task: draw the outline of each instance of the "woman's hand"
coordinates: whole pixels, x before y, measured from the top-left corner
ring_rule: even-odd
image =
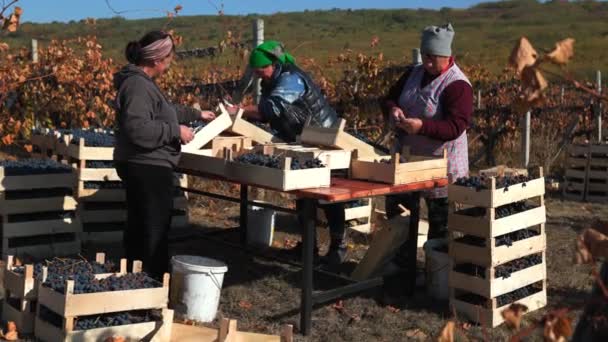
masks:
[[[409,134],[411,135],[415,135],[419,133],[421,129],[423,124],[422,120],[415,118],[404,118],[404,119],[397,123],[397,126],[405,131]]]
[[[400,107],[396,106],[392,106],[389,112],[390,119],[391,118],[392,118],[397,126],[399,126],[400,122],[401,122],[406,119],[406,117],[403,111]]]
[[[201,110],[201,117],[200,115],[201,120],[206,121],[210,121],[216,118],[216,117],[215,113],[211,111]]]
[[[180,125],[180,139],[182,143],[182,144],[186,144],[193,140],[194,136],[194,134],[191,128],[187,126],[183,125]]]
[[[236,115],[240,109],[241,108],[237,105],[228,105],[227,104],[226,109],[230,115]]]

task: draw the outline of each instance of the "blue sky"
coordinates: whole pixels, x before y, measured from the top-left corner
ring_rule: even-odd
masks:
[[[112,8],[117,11],[123,16],[130,19],[164,16],[164,12],[173,8],[179,4],[183,6],[182,15],[194,15],[217,14],[216,7],[223,3],[225,13],[230,15],[256,13],[267,14],[278,12],[301,11],[307,9],[358,8],[380,8],[384,9],[397,8],[439,8],[444,7],[465,8],[480,2],[473,0],[411,0],[407,1],[387,0],[341,0],[337,1],[309,0],[300,1],[288,0],[279,1],[275,0],[138,0],[107,0]],[[18,3],[24,10],[22,21],[39,22],[80,20],[88,17],[101,18],[117,16],[108,6],[105,0],[19,0]],[[0,0],[0,4],[10,2],[10,0]]]

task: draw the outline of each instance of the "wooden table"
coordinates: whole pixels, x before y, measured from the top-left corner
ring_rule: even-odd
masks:
[[[350,279],[351,284],[324,291],[313,291],[313,281],[314,237],[316,233],[316,226],[317,206],[321,200],[325,203],[334,203],[378,196],[392,195],[402,193],[412,193],[414,197],[413,203],[414,207],[410,209],[411,213],[408,242],[409,255],[416,255],[419,217],[419,198],[422,191],[444,186],[448,184],[447,178],[401,185],[394,185],[333,177],[331,181],[331,186],[327,188],[319,188],[307,189],[285,192],[296,197],[296,212],[301,227],[303,248],[302,255],[301,305],[300,314],[300,329],[303,335],[309,335],[311,330],[311,318],[313,305],[327,302],[351,294],[383,285],[383,277],[378,277],[361,281]],[[178,169],[177,171],[191,175],[240,184],[240,225],[241,243],[246,244],[247,226],[248,186],[261,187],[255,184],[244,184],[225,178],[207,174],[197,170]],[[416,257],[409,259],[407,270],[408,292],[412,293],[415,287],[416,277]],[[191,189],[183,189],[187,192]]]

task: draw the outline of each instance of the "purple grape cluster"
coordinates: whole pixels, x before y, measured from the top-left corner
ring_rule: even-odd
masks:
[[[510,277],[512,273],[537,265],[542,263],[542,254],[538,253],[517,259],[500,265],[495,268],[495,278],[501,278],[505,279]]]
[[[513,215],[535,208],[536,206],[532,204],[525,201],[520,201],[518,202],[512,203],[501,206],[495,208],[495,219],[498,219]],[[481,217],[485,216],[487,209],[482,207],[473,207],[457,211],[457,214],[475,217]]]
[[[129,273],[122,275],[114,275],[101,279],[96,279],[95,274],[89,271],[84,272],[63,274],[59,273],[55,273],[49,274],[43,285],[50,288],[60,293],[65,293],[66,280],[74,280],[74,294],[116,291],[120,291],[137,289],[161,287],[163,285],[142,272],[138,273]]]
[[[85,167],[88,168],[113,168],[115,167],[115,163],[113,161],[97,160],[86,160],[85,163]]]
[[[37,175],[44,174],[50,174],[71,173],[72,169],[71,166],[57,162],[51,159],[32,159],[10,160],[0,160],[0,167],[4,168],[4,175],[9,176]]]
[[[501,307],[510,304],[539,292],[542,291],[542,281],[526,286],[500,296],[496,297],[497,307]],[[472,293],[468,292],[456,296],[458,300],[464,301],[473,305],[478,305],[482,307],[488,308],[489,303],[488,298]]]
[[[496,237],[496,247],[505,245],[510,247],[515,242],[533,237],[540,235],[539,231],[531,229],[522,229],[517,231],[502,235]]]
[[[100,130],[78,129],[73,129],[70,133],[72,137],[71,143],[78,144],[81,138],[85,140],[85,146],[96,147],[113,147],[115,144],[115,138],[114,133],[110,130]]]
[[[458,178],[454,184],[456,185],[474,188],[478,191],[488,189],[489,179],[486,175],[477,176],[463,177]],[[508,191],[508,187],[517,184],[523,184],[525,187],[525,183],[533,179],[532,177],[524,175],[516,175],[512,176],[504,176],[495,178],[496,186],[497,189],[504,189],[504,191]]]
[[[271,168],[282,169],[282,158],[278,156],[274,155],[267,155],[259,153],[248,153],[239,156],[234,160],[238,162]],[[305,169],[314,168],[320,168],[325,166],[319,158],[301,160],[297,158],[292,158],[290,168],[293,170]]]
[[[123,183],[119,181],[85,181],[84,184],[84,189],[123,189]]]
[[[86,273],[90,272],[94,274],[112,273],[116,271],[116,264],[109,260],[102,264],[95,261],[91,262],[82,259],[70,258],[56,258],[52,260],[44,262],[39,262],[34,264],[34,275],[36,278],[41,277],[43,266],[47,266],[47,271],[49,275],[58,273],[64,275],[70,273]],[[25,270],[25,266],[18,266],[13,269],[13,271],[19,274],[23,274]]]

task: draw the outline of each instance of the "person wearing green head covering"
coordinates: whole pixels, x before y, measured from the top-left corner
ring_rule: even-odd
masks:
[[[287,142],[294,142],[301,133],[305,124],[321,127],[330,127],[338,124],[338,116],[336,112],[329,104],[319,87],[308,74],[297,66],[295,58],[286,51],[282,43],[272,40],[268,40],[258,46],[251,52],[249,59],[249,66],[252,70],[254,75],[261,79],[261,96],[259,104],[244,107],[244,117],[251,120],[267,122],[278,137]],[[346,253],[346,246],[344,242],[345,225],[344,204],[338,204],[322,205],[329,224],[331,239],[329,251],[325,258],[321,261],[330,265],[338,265],[344,260]],[[238,107],[234,106],[229,109],[232,113],[236,113]]]

